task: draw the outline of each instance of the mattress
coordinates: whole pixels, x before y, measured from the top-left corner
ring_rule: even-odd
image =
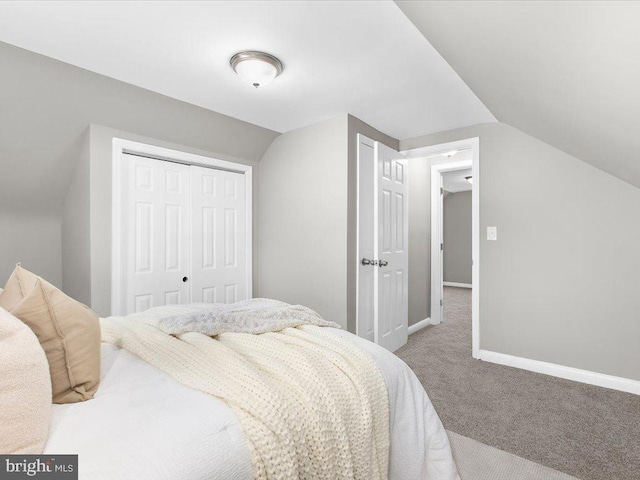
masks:
[[[83,480],[203,480],[207,479],[251,480],[253,476],[251,461],[244,433],[233,412],[223,401],[184,386],[154,367],[124,350],[109,344],[102,344],[101,385],[93,400],[76,404],[54,405],[51,430],[44,454],[79,454],[79,478]],[[352,341],[369,354],[382,372],[388,390],[390,405],[390,440],[389,479],[459,480],[446,433],[425,391],[412,371],[396,356],[379,346],[344,331],[331,329],[334,333]]]

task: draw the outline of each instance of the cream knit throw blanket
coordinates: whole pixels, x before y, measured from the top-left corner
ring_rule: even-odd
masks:
[[[247,314],[256,321],[240,327],[242,331],[252,330],[256,325],[264,331],[264,324],[277,320],[266,334],[234,333],[228,316],[205,314],[212,306],[194,305],[160,307],[126,317],[110,317],[102,320],[102,340],[128,350],[187,386],[223,399],[233,409],[246,434],[256,479],[387,479],[389,446],[389,406],[385,381],[371,358],[347,340],[340,338],[321,326],[327,323],[314,313],[318,321],[304,309],[305,320],[301,322],[294,310],[285,308],[274,315],[280,304],[255,302],[255,308]],[[177,327],[176,318],[187,315],[190,332]],[[213,331],[224,323],[224,332],[213,338],[197,331]],[[264,309],[266,321],[261,320],[259,309]],[[161,329],[182,331],[173,335]],[[203,314],[199,323],[192,314]],[[250,302],[240,307],[252,310]]]

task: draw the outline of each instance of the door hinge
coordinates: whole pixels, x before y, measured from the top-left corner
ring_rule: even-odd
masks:
[[[442,195],[444,194],[444,190],[442,186],[440,189],[441,196]]]
[[[441,243],[441,252],[443,249],[443,243]]]
[[[443,301],[444,300],[440,299],[440,306],[443,306]]]

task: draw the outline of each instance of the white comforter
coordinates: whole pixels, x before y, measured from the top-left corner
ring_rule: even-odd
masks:
[[[83,480],[218,480],[251,480],[253,476],[251,461],[243,432],[233,412],[223,401],[183,386],[151,365],[115,346],[103,344],[102,375],[101,385],[94,399],[87,402],[54,406],[52,428],[44,454],[79,454],[79,477]],[[333,330],[335,334],[348,338],[370,354],[382,372],[389,392],[391,449],[389,463],[389,478],[393,480],[459,480],[445,431],[423,388],[411,370],[397,357],[379,346],[343,331]]]

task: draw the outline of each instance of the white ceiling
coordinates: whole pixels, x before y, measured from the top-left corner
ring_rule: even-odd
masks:
[[[398,1],[398,5],[500,121],[511,125],[541,140],[636,186],[640,186],[640,2],[560,1],[549,2],[535,1],[502,2],[474,1],[432,1],[428,2]]]
[[[472,176],[472,169],[464,169],[462,170],[457,170],[443,173],[443,187],[445,191],[453,193],[468,191],[472,191],[472,185],[467,181],[465,177]]]
[[[393,2],[240,1],[202,2],[173,1],[83,2],[15,2],[0,2],[0,40],[111,77],[280,132],[284,132],[344,113],[352,114],[385,133],[399,139],[495,120],[493,116]],[[244,49],[264,50],[279,57],[286,67],[283,75],[264,88],[257,90],[242,82],[229,67],[229,57]]]

